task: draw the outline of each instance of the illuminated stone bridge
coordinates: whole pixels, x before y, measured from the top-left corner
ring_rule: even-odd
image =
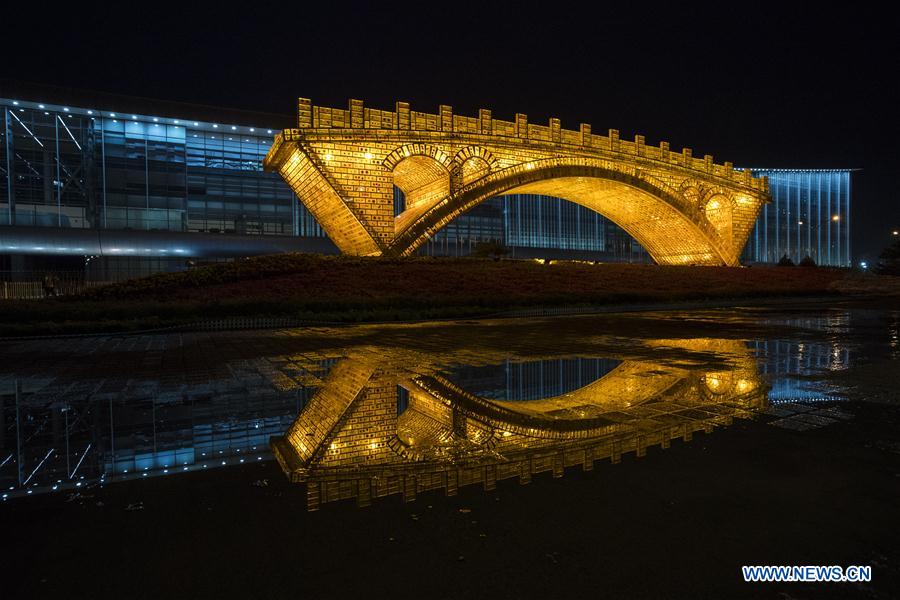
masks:
[[[653,341],[648,346],[661,351],[681,351],[697,356],[730,356],[727,366],[674,365],[653,360],[627,358],[594,382],[559,396],[539,399],[502,401],[481,397],[460,388],[420,355],[412,357],[383,350],[338,359],[284,436],[272,438],[273,453],[292,482],[307,483],[308,509],[315,510],[323,502],[353,498],[365,506],[374,498],[400,493],[409,501],[418,493],[439,488],[452,495],[459,487],[477,483],[491,490],[496,481],[514,477],[527,484],[535,473],[549,472],[562,477],[565,467],[576,465],[590,470],[596,460],[608,458],[617,463],[623,453],[634,452],[641,457],[649,446],[668,447],[673,438],[690,440],[694,431],[710,431],[716,426],[729,425],[734,417],[747,417],[766,406],[766,389],[758,374],[755,359],[744,342],[701,338]],[[409,402],[402,412],[398,410],[398,386],[406,390]]]
[[[604,136],[593,134],[587,123],[575,131],[561,128],[559,119],[552,118],[546,126],[529,123],[525,114],[516,114],[514,122],[494,119],[490,110],[481,109],[477,117],[454,115],[451,106],[441,106],[437,115],[410,110],[408,103],[398,102],[394,111],[365,108],[362,101],[351,100],[347,109],[312,106],[309,99],[298,100],[298,128],[279,133],[263,164],[267,170],[279,172],[342,252],[355,255],[409,255],[452,220],[485,200],[504,194],[536,194],[566,199],[601,213],[634,237],[659,264],[735,265],[768,193],[766,178],[754,179],[748,171],[735,171],[731,163],[715,164],[711,155],[695,158],[689,148],[673,153],[666,141],[651,147],[640,134],[632,141],[621,140],[616,129]],[[393,186],[405,192],[405,211],[394,217]]]

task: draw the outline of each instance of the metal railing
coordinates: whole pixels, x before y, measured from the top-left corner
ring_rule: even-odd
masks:
[[[35,299],[76,294],[89,289],[149,275],[146,271],[125,271],[98,276],[82,271],[0,271],[0,300],[16,300]]]

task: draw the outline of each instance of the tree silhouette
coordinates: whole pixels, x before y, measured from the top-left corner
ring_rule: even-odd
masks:
[[[900,239],[898,241],[889,246],[880,254],[878,262],[875,269],[875,273],[887,275],[900,275]]]

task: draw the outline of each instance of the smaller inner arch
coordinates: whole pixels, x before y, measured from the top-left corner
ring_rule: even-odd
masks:
[[[450,190],[450,173],[442,164],[430,156],[420,155],[415,155],[402,159],[393,170],[393,184],[405,194],[405,210],[396,218],[396,224],[398,228],[417,218],[436,202],[448,195]]]
[[[723,238],[730,240],[732,235],[733,207],[730,199],[723,195],[715,195],[706,204],[704,210],[706,218],[716,229]]]
[[[474,155],[463,162],[461,168],[461,181],[462,185],[466,185],[490,173],[490,166],[487,161],[482,158]]]

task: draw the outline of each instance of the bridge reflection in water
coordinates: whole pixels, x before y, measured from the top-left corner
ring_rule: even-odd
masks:
[[[766,407],[768,389],[759,377],[754,353],[741,341],[712,339],[677,339],[645,342],[660,350],[730,357],[724,364],[686,361],[654,361],[646,358],[626,359],[589,384],[550,397],[529,399],[498,399],[467,390],[453,370],[417,355],[415,364],[404,364],[410,356],[385,352],[353,352],[336,363],[285,434],[272,438],[273,453],[290,480],[307,485],[308,509],[315,510],[323,503],[354,498],[363,507],[374,499],[400,493],[405,500],[414,500],[419,492],[440,489],[453,496],[462,485],[482,484],[485,490],[493,489],[497,481],[514,477],[527,484],[535,474],[549,472],[559,478],[567,467],[580,465],[588,471],[596,460],[609,458],[614,464],[628,451],[642,457],[650,446],[668,447],[673,438],[691,439],[693,432],[731,424],[734,418],[745,418]]]

